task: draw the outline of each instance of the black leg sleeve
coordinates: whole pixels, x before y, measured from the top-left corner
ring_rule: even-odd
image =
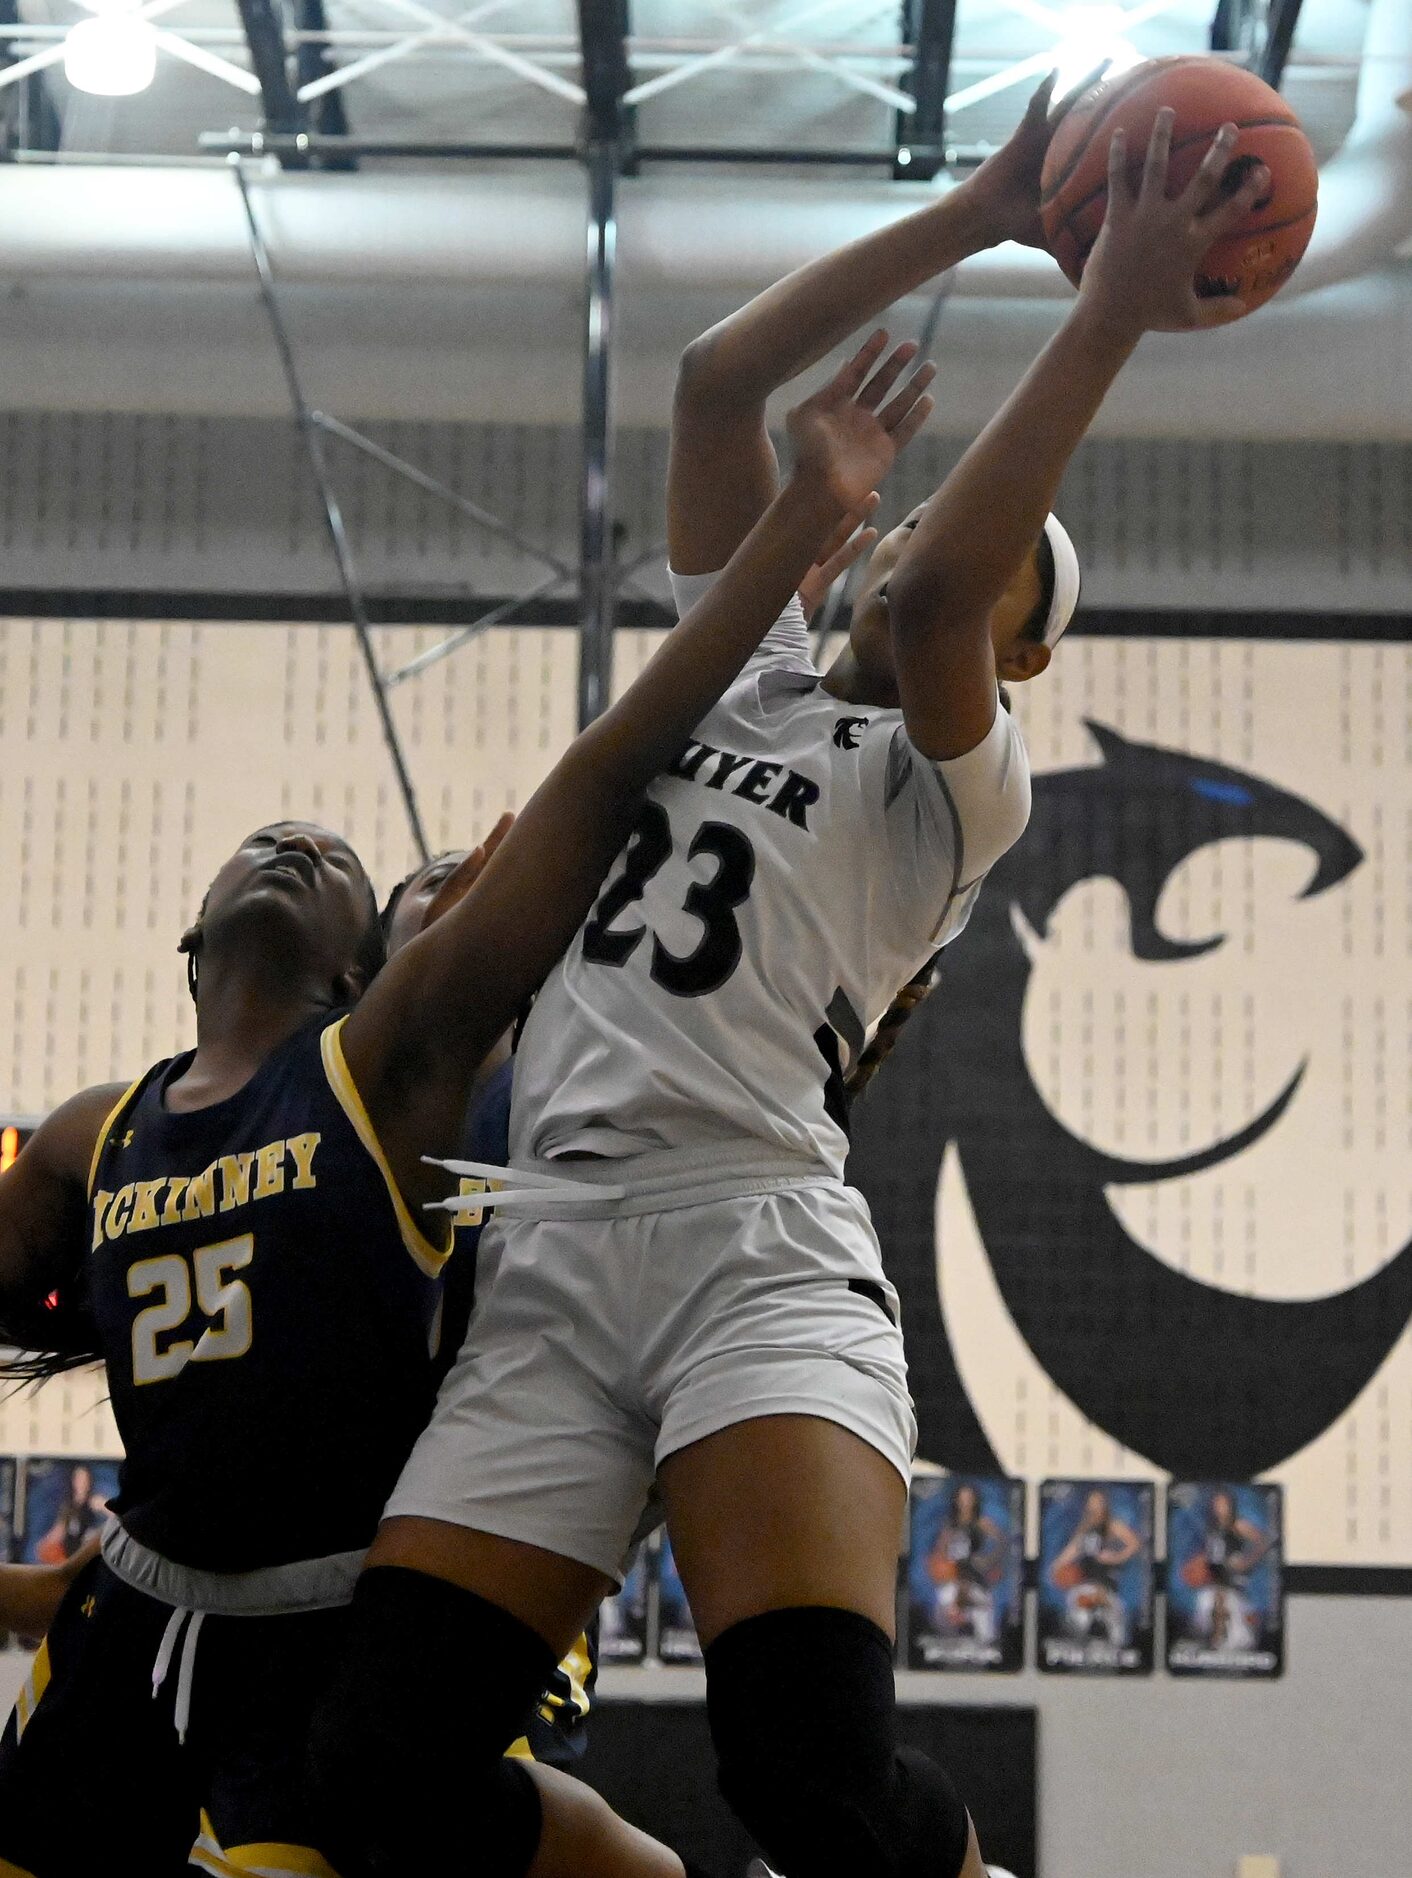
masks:
[[[487,1878],[523,1878],[538,1847],[541,1815],[537,1790],[523,1767],[502,1755],[520,1735],[555,1666],[552,1651],[536,1633],[498,1606],[437,1578],[403,1568],[381,1567],[366,1572],[355,1594],[350,1648],[315,1714],[309,1745],[309,1789],[320,1849],[344,1878],[424,1878],[431,1872],[475,1871]]]

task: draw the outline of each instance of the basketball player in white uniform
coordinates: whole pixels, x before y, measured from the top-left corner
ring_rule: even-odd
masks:
[[[864,1201],[841,1180],[845,1146],[839,1075],[901,985],[962,928],[985,873],[1024,828],[1029,798],[1026,753],[997,687],[1042,672],[1078,595],[1072,548],[1047,515],[1066,463],[1145,329],[1216,323],[1192,287],[1200,254],[1254,199],[1260,179],[1220,197],[1234,132],[1224,133],[1188,192],[1166,200],[1170,116],[1159,121],[1139,192],[1115,146],[1111,213],[1072,315],[936,497],[879,546],[845,653],[822,681],[810,665],[800,610],[790,606],[742,675],[650,789],[640,821],[594,911],[543,989],[521,1041],[511,1132],[514,1197],[501,1204],[499,1272],[391,1502],[365,1575],[360,1648],[333,1691],[315,1758],[316,1777],[359,1815],[367,1871],[399,1872],[395,1825],[372,1791],[415,1781],[418,1812],[437,1804],[419,1770],[460,1726],[455,1694],[464,1662],[475,1660],[478,1716],[500,1686],[509,1714],[617,1579],[654,1478],[705,1652],[710,1719],[723,1793],[786,1878],[977,1878],[983,1869],[965,1811],[941,1770],[893,1740],[892,1640],[896,1561],[915,1434],[896,1308]],[[718,365],[699,398],[684,373],[674,430],[669,529],[679,605],[705,590],[775,488],[763,398],[947,259],[988,202],[1032,197],[1046,140],[1045,95],[999,167],[930,210],[786,281],[703,343]],[[406,1667],[413,1586],[427,1576],[463,1590],[457,1632],[423,1639],[438,1675]],[[730,356],[754,363],[745,384],[720,374]],[[486,1860],[496,1878],[535,1872]]]

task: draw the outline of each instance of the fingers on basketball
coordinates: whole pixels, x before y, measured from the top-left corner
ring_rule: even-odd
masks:
[[[1145,157],[1140,188],[1140,198],[1146,201],[1166,201],[1167,182],[1176,112],[1170,107],[1163,107],[1156,115]]]
[[[1116,223],[1121,221],[1131,206],[1133,199],[1127,164],[1127,138],[1123,129],[1119,128],[1114,131],[1109,144],[1106,219]]]
[[[1246,223],[1270,188],[1270,173],[1263,165],[1256,164],[1250,168],[1233,192],[1223,195],[1199,217],[1198,226],[1204,238],[1212,241],[1221,239]]]
[[[1233,152],[1239,133],[1234,123],[1228,122],[1221,126],[1184,192],[1184,201],[1194,215],[1203,216],[1221,201],[1223,184],[1234,159]]]

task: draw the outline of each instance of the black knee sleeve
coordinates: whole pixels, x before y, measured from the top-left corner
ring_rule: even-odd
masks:
[[[767,1613],[732,1626],[705,1650],[709,1715],[722,1793],[769,1859],[791,1878],[958,1878],[969,1842],[967,1815],[947,1776],[922,1754],[895,1746],[892,1645],[879,1628],[857,1613],[823,1606]]]
[[[521,1733],[554,1668],[553,1652],[535,1632],[496,1605],[435,1577],[402,1568],[380,1567],[365,1573],[355,1593],[349,1649],[315,1713],[309,1741],[309,1797],[319,1849],[346,1878],[423,1878],[429,1872],[475,1870],[489,1878],[521,1878],[535,1855],[541,1830],[538,1791],[521,1764],[501,1758]]]

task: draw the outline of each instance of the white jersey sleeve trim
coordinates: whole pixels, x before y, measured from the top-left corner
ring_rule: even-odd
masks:
[[[815,669],[810,653],[807,623],[802,602],[795,593],[748,663],[752,665],[764,661],[814,673]],[[707,593],[719,577],[718,572],[685,576],[669,569],[669,577],[679,619]]]
[[[928,759],[913,751],[917,764],[935,775],[946,795],[960,836],[956,891],[963,892],[978,882],[1020,838],[1030,818],[1031,790],[1028,755],[1019,729],[1007,708],[998,705],[995,719],[985,738],[969,752],[957,758],[942,760]]]

